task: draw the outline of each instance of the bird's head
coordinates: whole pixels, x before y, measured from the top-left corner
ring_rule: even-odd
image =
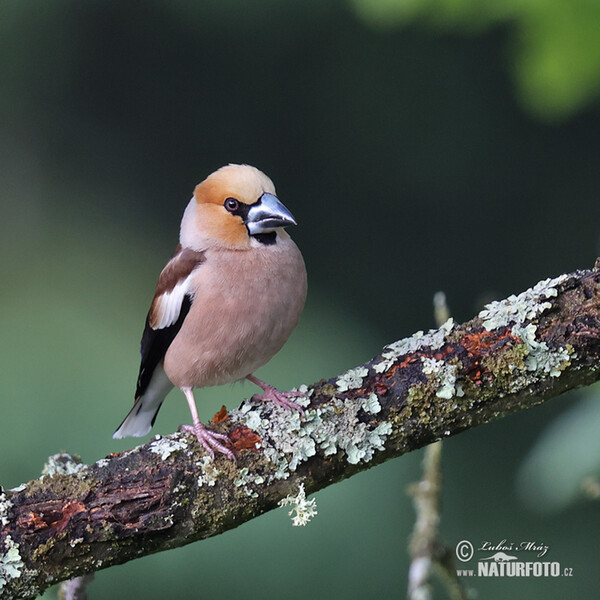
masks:
[[[235,165],[231,164],[217,170],[196,186],[194,194],[182,218],[180,239],[182,246],[202,250],[211,247],[224,247],[234,249],[247,249],[260,244],[274,244],[278,236],[287,236],[282,228],[296,223],[288,209],[278,200],[273,183],[263,172],[249,165]]]

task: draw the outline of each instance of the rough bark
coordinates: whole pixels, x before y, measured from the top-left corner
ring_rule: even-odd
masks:
[[[577,272],[540,283],[520,295],[489,305],[476,318],[457,326],[450,321],[436,331],[421,332],[384,348],[381,354],[365,364],[331,379],[300,389],[307,394],[304,415],[246,401],[237,410],[219,416],[213,428],[229,435],[237,455],[237,463],[219,455],[213,463],[193,439],[178,432],[123,453],[111,455],[89,466],[57,461],[47,475],[11,490],[0,491],[0,599],[33,597],[53,584],[155,552],[179,546],[223,532],[276,507],[282,498],[297,493],[302,483],[308,494],[391,458],[402,455],[437,440],[536,405],[567,390],[589,384],[600,378],[600,262],[594,270]]]

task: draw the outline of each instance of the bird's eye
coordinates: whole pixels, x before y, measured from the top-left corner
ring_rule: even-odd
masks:
[[[239,207],[239,203],[236,199],[232,198],[227,198],[224,203],[224,206],[228,212],[232,213],[236,211]]]

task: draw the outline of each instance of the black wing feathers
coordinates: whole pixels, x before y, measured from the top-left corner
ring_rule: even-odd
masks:
[[[198,266],[205,262],[206,258],[205,253],[182,247],[178,245],[173,256],[160,274],[151,308],[147,316],[141,343],[141,361],[136,390],[136,399],[143,395],[147,390],[155,370],[164,357],[167,350],[179,331],[190,309],[192,301],[190,294],[184,291],[180,307],[176,306],[180,296],[173,294],[178,285],[185,281]],[[169,318],[164,319],[164,310],[171,314],[179,308],[177,320],[169,325]]]
[[[138,398],[146,391],[156,367],[163,359],[168,348],[179,331],[187,314],[191,306],[191,299],[187,294],[183,300],[180,313],[176,322],[171,326],[161,329],[153,330],[149,324],[149,317],[147,317],[144,331],[141,342],[141,363],[137,383],[136,393],[135,397]]]

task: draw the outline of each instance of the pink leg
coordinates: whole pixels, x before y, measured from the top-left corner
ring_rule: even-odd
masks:
[[[270,401],[279,406],[298,411],[302,414],[304,414],[303,408],[298,404],[289,399],[296,397],[305,397],[304,393],[291,391],[283,392],[278,390],[274,387],[270,385],[250,374],[245,378],[247,379],[261,388],[265,392],[262,394],[255,394],[252,399]]]
[[[192,389],[190,388],[181,388],[186,397],[192,415],[193,425],[181,425],[180,430],[188,433],[192,433],[207,451],[210,456],[214,459],[214,450],[224,454],[229,458],[235,462],[235,457],[232,451],[218,441],[231,442],[227,435],[215,433],[208,430],[200,421],[198,416]]]

